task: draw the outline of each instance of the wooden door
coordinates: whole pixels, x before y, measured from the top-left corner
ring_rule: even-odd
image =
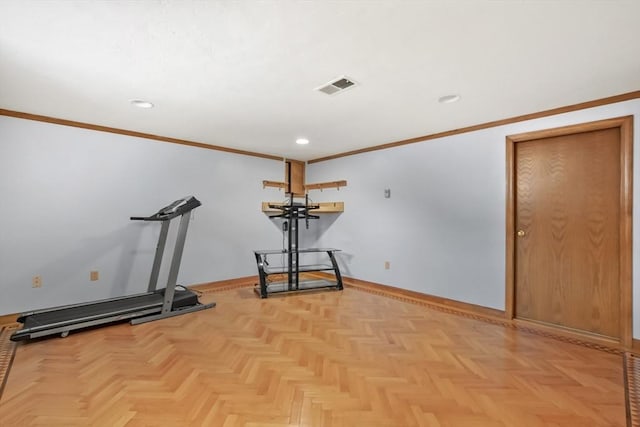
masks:
[[[630,266],[631,188],[630,173],[631,155],[630,120],[617,119],[510,137],[512,170],[512,226],[511,234],[513,265],[512,315],[516,318],[590,334],[625,343],[631,340],[630,298],[631,294]]]

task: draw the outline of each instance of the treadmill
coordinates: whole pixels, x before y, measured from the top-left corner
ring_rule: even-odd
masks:
[[[155,221],[161,222],[161,228],[148,287],[146,293],[95,301],[21,313],[16,321],[25,325],[10,336],[11,341],[18,341],[58,334],[65,338],[71,331],[130,319],[130,323],[134,325],[207,309],[214,307],[215,303],[201,304],[196,293],[186,288],[176,290],[176,283],[192,209],[199,207],[202,203],[191,195],[174,202],[148,217],[131,217],[130,220]],[[171,220],[180,216],[180,221],[166,286],[164,289],[156,289],[159,274]]]

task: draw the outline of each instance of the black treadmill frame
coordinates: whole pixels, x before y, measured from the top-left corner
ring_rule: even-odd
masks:
[[[147,292],[133,295],[31,311],[20,314],[17,321],[24,324],[23,328],[15,332],[11,337],[11,341],[17,341],[57,334],[66,337],[70,331],[130,319],[130,323],[134,325],[203,310],[214,307],[216,303],[200,304],[196,294],[188,289],[176,292],[176,283],[192,210],[202,204],[194,197],[190,196],[176,201],[149,217],[131,217],[131,220],[158,221],[162,223]],[[171,262],[167,283],[164,289],[156,290],[171,219],[181,217]],[[59,319],[54,319],[58,315]]]

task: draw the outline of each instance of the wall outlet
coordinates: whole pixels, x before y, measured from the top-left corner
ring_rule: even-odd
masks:
[[[385,261],[384,266],[385,270],[389,270],[390,268],[390,263],[389,261]]]
[[[90,274],[90,280],[93,281],[98,281],[99,279],[99,272],[97,271],[91,271]]]
[[[33,276],[32,281],[32,287],[35,288],[40,288],[42,285],[42,279],[40,275],[36,275],[38,276]]]

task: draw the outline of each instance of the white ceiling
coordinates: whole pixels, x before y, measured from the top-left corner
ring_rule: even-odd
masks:
[[[403,0],[320,1],[46,1],[0,0],[0,108],[305,160],[640,90],[640,1],[545,0],[537,1],[417,1]],[[312,89],[344,74],[361,85],[331,97]],[[153,101],[155,108],[143,111],[128,104],[132,98]],[[453,104],[438,104],[439,96],[460,93],[462,100]],[[293,141],[302,135],[312,141],[308,146],[297,146]]]

